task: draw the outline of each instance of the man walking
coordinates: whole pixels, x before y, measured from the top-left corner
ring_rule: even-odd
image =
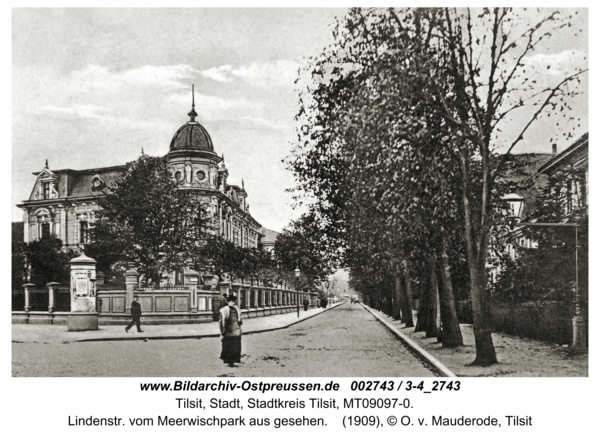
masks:
[[[141,306],[138,300],[139,299],[138,295],[134,295],[134,299],[131,305],[131,314],[132,320],[124,330],[128,333],[130,328],[135,324],[137,328],[137,332],[142,332],[140,324],[141,313],[142,315]]]

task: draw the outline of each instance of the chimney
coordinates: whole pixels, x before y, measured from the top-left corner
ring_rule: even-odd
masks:
[[[557,154],[557,144],[555,143],[553,144],[552,145],[552,154],[555,155]]]

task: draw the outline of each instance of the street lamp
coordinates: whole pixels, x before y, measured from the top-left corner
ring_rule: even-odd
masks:
[[[501,198],[505,203],[506,207],[505,211],[507,211],[505,214],[512,220],[511,227],[515,224],[514,223],[520,221],[521,213],[524,201],[524,198],[516,193],[513,192],[506,195]]]
[[[295,272],[296,291],[297,309],[297,315],[299,319],[300,310],[299,301],[298,284],[298,280],[300,275],[300,271],[298,267],[297,267],[294,272]]]

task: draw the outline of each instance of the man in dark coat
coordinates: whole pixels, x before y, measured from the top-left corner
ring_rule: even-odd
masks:
[[[142,332],[140,324],[141,313],[142,315],[141,306],[138,300],[139,299],[138,295],[134,295],[134,299],[131,305],[131,314],[132,320],[124,330],[128,333],[130,328],[135,324],[137,328],[137,332]]]
[[[304,310],[306,311],[308,310],[309,302],[307,298],[304,298],[303,302]]]

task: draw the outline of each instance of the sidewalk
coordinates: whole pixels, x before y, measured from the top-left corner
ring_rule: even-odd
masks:
[[[437,343],[436,338],[425,338],[425,332],[414,333],[414,328],[405,328],[404,325],[379,311],[368,309],[377,314],[387,324],[395,328],[440,362],[458,377],[588,377],[588,353],[572,356],[567,345],[560,345],[499,333],[493,333],[492,337],[496,352],[498,363],[488,367],[468,366],[475,358],[475,344],[472,325],[460,324],[464,345],[457,348],[442,348],[441,343]]]
[[[154,339],[175,339],[213,337],[220,337],[219,326],[217,322],[195,324],[159,325],[142,325],[143,333],[137,333],[135,327],[126,334],[124,325],[101,325],[98,330],[92,331],[69,332],[66,325],[40,325],[12,324],[12,342],[25,343],[46,343],[50,344],[89,341],[116,341]],[[296,312],[248,319],[244,318],[242,327],[244,334],[249,334],[270,331],[285,328],[299,322],[318,315],[341,304],[339,303],[325,309],[316,308],[305,311],[301,308],[299,318]]]

